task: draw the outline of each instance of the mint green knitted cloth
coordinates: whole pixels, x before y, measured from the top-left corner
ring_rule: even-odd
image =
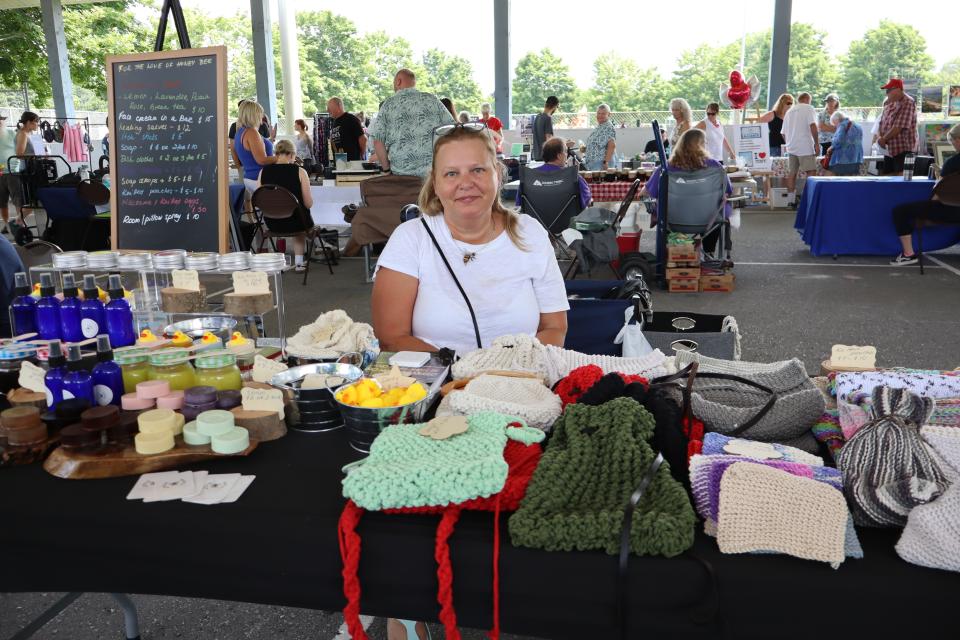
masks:
[[[653,416],[632,398],[618,398],[599,406],[571,404],[555,425],[553,433],[519,509],[509,520],[509,531],[513,545],[559,551],[602,549],[610,554],[617,554],[625,507],[656,456],[649,443],[655,425]],[[639,503],[633,517],[630,538],[632,551],[640,555],[674,556],[688,549],[694,541],[695,515],[688,496],[681,484],[672,478],[668,463],[663,463]]]
[[[544,431],[527,426],[515,418],[492,412],[481,412],[467,418],[469,427],[467,431],[443,440],[437,440],[418,434],[422,424],[404,424],[387,427],[374,440],[368,457],[343,469],[348,472],[342,483],[344,497],[351,499],[362,508],[373,511],[409,507],[442,506],[461,503],[476,498],[488,497],[502,490],[508,475],[508,465],[504,458],[504,448],[509,438],[528,444],[543,441]],[[508,427],[519,422],[523,427]]]

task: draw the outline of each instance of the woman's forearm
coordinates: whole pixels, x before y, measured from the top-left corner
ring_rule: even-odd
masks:
[[[566,330],[557,328],[546,328],[537,332],[536,337],[542,344],[560,347],[564,346]]]
[[[405,351],[434,352],[439,351],[439,348],[411,335],[410,335],[382,339],[380,346],[382,350],[393,352]]]

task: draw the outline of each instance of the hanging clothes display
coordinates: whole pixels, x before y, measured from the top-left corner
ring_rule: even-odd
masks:
[[[88,161],[88,156],[84,140],[83,126],[79,124],[67,124],[63,130],[63,149],[64,155],[69,162],[84,162]]]

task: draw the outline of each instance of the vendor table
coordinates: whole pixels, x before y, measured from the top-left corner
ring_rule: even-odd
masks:
[[[621,203],[632,185],[632,181],[617,181],[613,182],[588,182],[594,203],[606,202]]]
[[[902,249],[893,225],[891,211],[897,204],[929,198],[934,182],[923,177],[905,182],[901,176],[889,177],[808,177],[798,208],[794,226],[800,232],[805,243],[809,245],[812,255],[897,255]],[[953,227],[935,227],[924,230],[924,245],[927,250],[943,249],[960,241],[960,229]]]
[[[159,594],[336,610],[344,606],[336,523],[343,504],[340,492],[341,466],[356,458],[343,433],[311,434],[292,432],[281,440],[261,444],[248,458],[231,458],[188,468],[255,474],[257,479],[236,504],[206,506],[176,502],[146,504],[125,499],[135,477],[85,481],[56,479],[36,465],[0,469],[0,495],[4,495],[0,545],[3,550],[0,592],[72,591]],[[714,541],[699,533],[692,551],[673,559],[631,556],[629,568],[629,637],[695,638],[807,638],[829,629],[832,636],[855,633],[857,637],[949,637],[956,632],[955,602],[960,586],[960,574],[921,568],[900,560],[892,550],[899,533],[887,530],[860,530],[865,559],[846,561],[840,568],[778,555],[733,556],[720,554]],[[510,545],[505,514],[501,519],[500,594],[503,631],[550,638],[615,638],[617,558],[598,552],[549,553]],[[366,513],[360,523],[361,555],[362,612],[436,621],[438,612],[434,539],[438,517]],[[459,624],[474,628],[490,627],[493,514],[464,511],[450,542],[454,574],[454,598]]]

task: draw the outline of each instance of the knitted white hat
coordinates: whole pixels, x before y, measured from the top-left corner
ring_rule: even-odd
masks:
[[[778,469],[748,462],[739,462],[730,466],[722,476],[716,540],[722,553],[742,553],[758,551],[774,551],[805,559],[828,562],[835,568],[845,560],[845,539],[848,515],[847,507],[842,494],[834,488],[816,480],[799,477]]]
[[[519,417],[532,427],[549,430],[562,412],[561,400],[539,381],[534,379],[489,375],[482,375],[469,382],[463,390],[449,393],[449,407],[455,415],[471,415],[484,411],[491,411],[506,415]]]
[[[640,375],[650,379],[668,374],[673,372],[664,353],[657,349],[642,357],[622,357],[587,354],[561,348],[548,344],[545,348],[547,355],[547,382],[552,385],[567,375],[573,370],[583,366],[592,364],[600,367],[605,374],[612,373],[621,373],[629,375]]]
[[[930,503],[914,507],[910,512],[902,535],[896,546],[897,553],[906,561],[923,566],[960,572],[960,429],[953,427],[940,427],[926,426],[921,429],[921,436],[939,459],[941,470],[951,485],[943,494]]]

